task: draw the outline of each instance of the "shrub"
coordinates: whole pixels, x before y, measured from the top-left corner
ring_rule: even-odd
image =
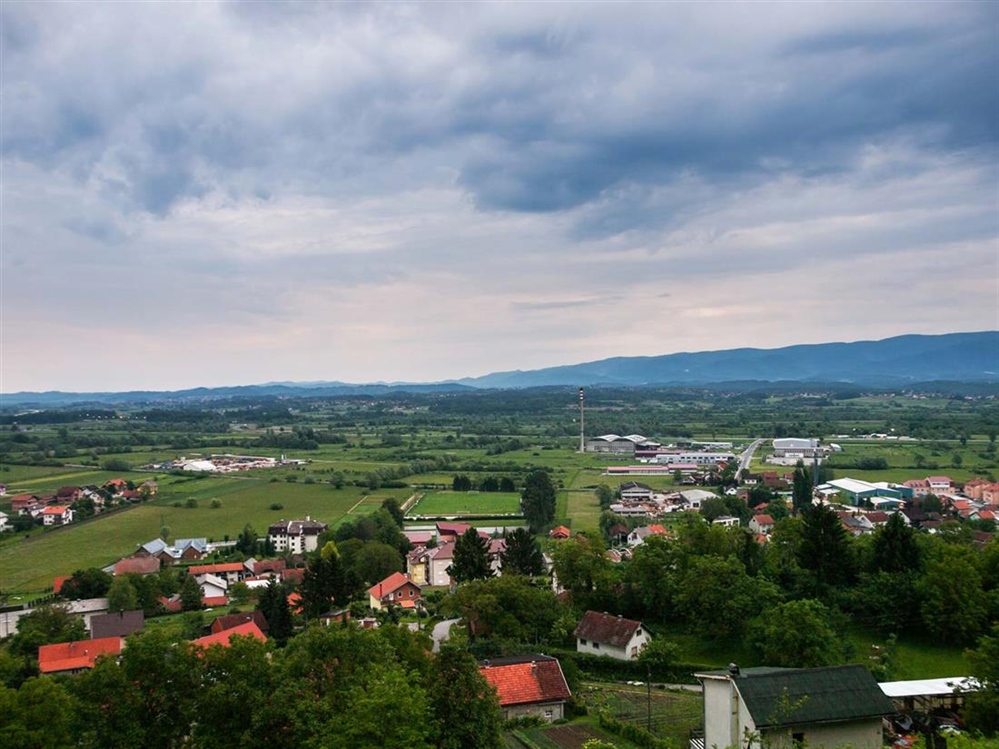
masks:
[[[283,504],[275,502],[269,505],[269,509],[275,511],[281,510],[284,508]]]

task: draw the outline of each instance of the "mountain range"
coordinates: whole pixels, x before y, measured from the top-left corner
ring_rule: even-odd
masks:
[[[321,397],[359,395],[382,395],[397,391],[416,392],[442,392],[477,389],[511,389],[552,386],[616,386],[620,387],[716,385],[729,382],[825,384],[844,383],[866,387],[901,387],[940,381],[999,385],[999,331],[933,335],[904,335],[881,340],[844,343],[805,344],[773,349],[747,348],[635,357],[615,357],[597,361],[525,371],[514,370],[436,383],[406,383],[280,382],[257,385],[192,389],[177,391],[134,391],[118,393],[20,392],[1,396],[0,406],[36,405],[46,407],[86,402],[131,403],[166,401],[193,401],[245,397]]]

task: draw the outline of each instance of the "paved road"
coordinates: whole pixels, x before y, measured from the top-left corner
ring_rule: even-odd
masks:
[[[433,641],[433,652],[439,652],[440,646],[442,642],[448,639],[452,625],[458,622],[458,618],[442,620],[434,626],[431,634]]]
[[[765,440],[763,439],[757,439],[751,443],[747,449],[740,455],[739,461],[739,472],[745,469],[748,470],[754,453]]]

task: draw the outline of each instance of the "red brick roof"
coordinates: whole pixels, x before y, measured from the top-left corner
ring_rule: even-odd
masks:
[[[569,528],[565,526],[558,526],[549,533],[552,538],[568,538],[571,536],[571,532]]]
[[[489,684],[497,690],[500,705],[504,706],[551,702],[568,699],[571,694],[557,659],[538,656],[536,660],[527,662],[507,664],[490,664],[481,666],[480,671]]]
[[[97,657],[104,655],[117,655],[121,653],[123,643],[123,639],[119,637],[109,637],[97,639],[40,646],[38,656],[39,668],[42,673],[49,673],[75,670],[94,667]]]
[[[587,610],[573,634],[578,638],[603,643],[622,648],[628,644],[637,629],[642,626],[641,622],[603,613]]]
[[[255,622],[251,621],[238,626],[221,631],[192,641],[192,645],[207,648],[213,645],[219,645],[223,647],[229,647],[231,644],[231,638],[235,636],[249,636],[261,641],[266,641],[266,637]]]

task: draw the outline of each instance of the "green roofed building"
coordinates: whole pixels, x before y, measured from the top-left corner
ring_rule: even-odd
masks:
[[[802,669],[752,668],[741,670],[733,664],[727,670],[695,674],[704,687],[704,747],[728,747],[789,749],[795,745],[806,745],[811,749],[850,746],[854,749],[879,749],[882,744],[882,717],[896,710],[867,669],[859,665]]]

